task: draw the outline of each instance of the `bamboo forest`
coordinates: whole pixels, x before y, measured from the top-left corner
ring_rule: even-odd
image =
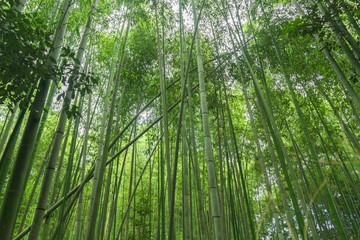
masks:
[[[140,240],[144,239],[169,240],[311,240],[360,240],[360,1],[356,0],[0,0],[0,240],[63,240]]]

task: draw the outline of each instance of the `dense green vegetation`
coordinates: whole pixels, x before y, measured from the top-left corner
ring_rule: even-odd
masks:
[[[83,1],[65,0],[0,0],[0,239],[108,239],[279,239],[360,239],[360,233],[360,114],[360,3],[355,0],[229,0],[168,1],[102,0]]]

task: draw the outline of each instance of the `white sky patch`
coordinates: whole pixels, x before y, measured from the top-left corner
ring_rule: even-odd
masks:
[[[138,118],[139,125],[140,124],[144,123],[146,124],[150,118],[153,112],[153,108],[148,108],[140,114]]]
[[[106,16],[105,18],[101,19],[102,21],[97,23],[94,27],[96,32],[99,31],[100,31],[111,34],[112,33],[116,33],[118,29],[120,29],[121,26],[119,25],[121,24],[125,21],[123,17],[125,16],[123,15],[129,11],[129,9],[123,5],[118,9],[114,8],[111,14]]]

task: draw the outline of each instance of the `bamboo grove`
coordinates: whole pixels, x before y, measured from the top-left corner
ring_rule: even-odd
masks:
[[[360,239],[360,126],[360,2],[353,0],[177,0],[88,0],[0,0],[0,239],[56,240],[61,239],[159,239],[239,240],[244,239],[340,239]]]

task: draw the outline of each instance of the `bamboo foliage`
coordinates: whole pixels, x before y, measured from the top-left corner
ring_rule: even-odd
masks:
[[[0,239],[170,239],[278,239],[359,239],[359,217],[360,103],[359,95],[360,53],[359,3],[355,1],[265,1],[257,0],[235,1],[132,1],[49,1],[34,0],[0,3],[0,148]]]

